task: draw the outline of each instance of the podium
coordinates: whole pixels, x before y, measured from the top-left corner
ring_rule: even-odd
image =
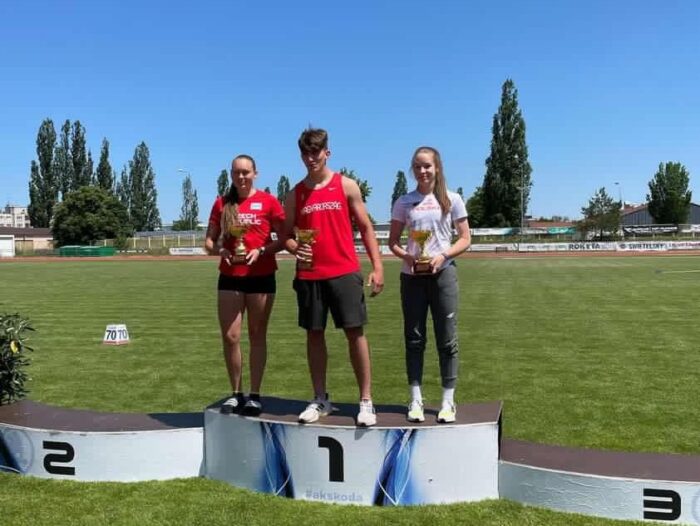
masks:
[[[501,402],[460,405],[455,424],[436,424],[436,409],[426,408],[426,422],[419,424],[406,423],[404,406],[378,406],[378,425],[369,429],[355,427],[356,404],[334,404],[338,411],[309,426],[296,423],[305,402],[264,397],[265,412],[257,418],[220,414],[218,403],[199,413],[103,413],[54,407],[26,400],[0,407],[0,471],[50,478],[83,481],[145,481],[201,476],[224,481],[239,487],[304,500],[365,505],[408,505],[474,501],[489,498],[500,498],[557,510],[618,519],[651,520],[700,524],[700,455],[618,452],[543,444],[500,438]]]
[[[205,476],[241,487],[296,499],[360,505],[416,505],[474,501],[498,497],[499,441],[501,402],[462,405],[457,408],[458,420],[452,424],[436,424],[437,409],[426,408],[426,421],[418,425],[406,422],[404,406],[377,405],[377,425],[369,428],[356,427],[354,418],[358,409],[357,404],[334,404],[335,412],[313,424],[299,424],[296,419],[307,403],[267,397],[263,399],[264,413],[257,417],[220,414],[218,403],[206,409],[204,417]]]
[[[203,434],[202,413],[107,413],[54,407],[26,400],[0,407],[0,470],[41,477],[83,481],[109,481],[130,482],[148,480],[166,480],[181,477],[200,476],[203,462],[202,438]]]

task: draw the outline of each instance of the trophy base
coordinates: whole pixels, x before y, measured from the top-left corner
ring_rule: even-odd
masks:
[[[414,262],[413,269],[413,273],[416,275],[425,275],[432,274],[433,270],[429,260],[425,261],[417,260],[419,261]]]
[[[300,270],[311,270],[313,267],[313,261],[297,260],[297,269]]]
[[[241,265],[243,264],[247,264],[246,255],[247,254],[232,254],[229,260],[231,264]]]

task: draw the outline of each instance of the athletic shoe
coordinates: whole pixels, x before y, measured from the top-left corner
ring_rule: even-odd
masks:
[[[298,416],[298,422],[306,424],[316,422],[321,417],[329,415],[332,411],[332,407],[329,396],[327,394],[325,399],[316,398],[310,402],[304,411]]]
[[[376,424],[376,416],[372,401],[370,400],[361,400],[359,404],[359,411],[357,417],[357,425],[363,427],[368,427],[372,426]]]
[[[243,407],[242,412],[243,416],[259,416],[262,411],[262,405],[260,401],[249,398]]]
[[[220,408],[220,412],[224,414],[239,414],[241,411],[245,403],[245,399],[242,393],[233,393],[232,396],[223,402]]]
[[[424,413],[423,403],[418,400],[412,400],[408,406],[407,419],[410,422],[415,423],[424,422],[425,418]]]
[[[451,423],[455,422],[456,418],[456,408],[453,402],[443,401],[442,406],[438,414],[437,419],[438,423]]]

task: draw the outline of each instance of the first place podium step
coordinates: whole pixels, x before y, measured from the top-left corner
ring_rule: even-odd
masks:
[[[206,409],[204,417],[205,474],[208,478],[225,481],[236,486],[296,499],[366,505],[412,505],[475,501],[498,497],[499,446],[501,402],[459,405],[455,424],[436,424],[437,409],[426,408],[426,422],[419,424],[406,422],[404,405],[377,406],[377,425],[370,428],[355,427],[357,404],[334,404],[335,412],[313,424],[304,425],[297,422],[298,414],[306,407],[306,402],[264,397],[264,413],[255,418],[220,414],[218,403]]]

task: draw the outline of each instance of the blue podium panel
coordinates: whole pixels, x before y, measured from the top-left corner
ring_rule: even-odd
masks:
[[[315,424],[303,425],[296,423],[296,415],[305,405],[291,401],[285,410],[284,401],[267,399],[265,406],[273,405],[272,411],[255,418],[221,414],[216,406],[205,410],[205,472],[207,477],[228,482],[236,486],[297,499],[361,505],[401,505],[464,502],[498,497],[498,466],[500,403],[465,405],[458,408],[459,422],[449,425],[436,425],[434,419],[435,411],[427,412],[434,422],[415,425],[406,422],[403,406],[378,406],[378,426],[370,428],[357,428],[353,421],[356,405],[336,404],[337,412]]]
[[[57,478],[84,481],[125,481],[160,480],[201,475],[203,461],[202,414],[148,414],[100,413],[46,406],[28,401],[23,401],[0,408],[0,470],[9,471],[46,478]]]

